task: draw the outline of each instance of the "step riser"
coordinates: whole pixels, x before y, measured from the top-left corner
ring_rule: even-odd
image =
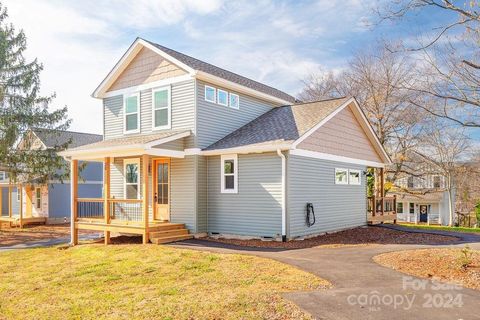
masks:
[[[166,231],[156,232],[151,232],[150,235],[150,239],[157,238],[169,237],[174,236],[188,235],[189,233],[190,232],[186,229],[179,229],[177,230]]]
[[[163,238],[159,238],[151,239],[151,242],[155,244],[163,244],[168,243],[185,240],[194,238],[193,237],[193,235],[186,235],[182,236],[168,237]]]
[[[185,229],[185,225],[167,225],[163,226],[150,226],[149,229],[150,232],[158,232],[174,230]]]

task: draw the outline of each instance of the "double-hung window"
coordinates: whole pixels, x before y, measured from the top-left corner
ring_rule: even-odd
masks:
[[[403,202],[397,202],[397,213],[399,213],[399,214],[403,213]]]
[[[237,155],[221,155],[221,193],[238,193],[238,159]]]
[[[152,116],[153,120],[153,129],[171,129],[171,91],[170,87],[165,87],[152,90],[153,112]]]
[[[125,97],[124,106],[124,133],[136,133],[140,131],[139,102],[139,94],[138,93],[130,95]]]
[[[41,208],[41,189],[42,188],[38,187],[35,189],[36,197],[36,208],[39,209]]]
[[[139,159],[124,159],[124,195],[125,199],[139,199],[140,192],[139,185],[139,171],[140,163]]]
[[[216,90],[214,87],[206,86],[205,87],[205,100],[209,102],[216,103]]]
[[[228,92],[224,90],[220,89],[217,89],[217,103],[220,105],[224,106],[228,106]]]

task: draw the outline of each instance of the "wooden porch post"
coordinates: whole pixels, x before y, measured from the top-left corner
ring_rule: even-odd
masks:
[[[104,214],[105,224],[109,225],[111,221],[110,217],[110,213],[109,200],[111,198],[110,183],[110,172],[111,166],[110,157],[105,157],[104,160]],[[105,245],[111,244],[110,243],[110,231],[104,231],[104,235]]]
[[[385,179],[384,174],[384,170],[383,166],[380,170],[380,188],[381,206],[381,211],[382,217],[384,214],[384,198],[385,194],[384,187],[384,179]]]
[[[9,182],[8,191],[8,214],[10,219],[9,226],[10,227],[12,227],[12,221],[11,223],[12,213],[12,186]]]
[[[71,199],[71,215],[70,219],[71,229],[71,245],[78,245],[78,230],[75,224],[77,220],[77,214],[78,214],[77,210],[78,188],[78,160],[71,160],[70,175]]]
[[[20,228],[23,228],[23,185],[18,185],[17,188],[17,192],[21,193],[20,194],[19,215],[19,222]]]
[[[143,238],[143,244],[147,244],[149,240],[149,234],[148,230],[149,226],[149,204],[148,197],[149,193],[148,188],[148,175],[149,155],[142,155],[142,171],[141,169],[142,177],[142,198],[143,220],[144,225]]]

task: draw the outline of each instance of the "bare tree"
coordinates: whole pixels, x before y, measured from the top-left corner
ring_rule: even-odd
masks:
[[[421,12],[441,12],[445,17],[450,19],[431,30],[425,30],[424,34],[415,37],[417,44],[404,45],[401,49],[405,52],[410,52],[421,60],[416,77],[418,81],[405,87],[419,93],[424,97],[420,100],[410,102],[436,116],[466,127],[480,127],[480,7],[477,1],[456,2],[445,0],[393,0],[378,10],[381,20],[388,20],[405,19],[411,14]],[[397,52],[398,48],[394,49],[386,47],[390,50]]]
[[[413,62],[404,55],[390,52],[382,44],[372,49],[358,54],[350,61],[346,70],[338,74],[322,72],[307,78],[304,82],[305,86],[300,95],[301,99],[308,101],[344,96],[354,96],[358,101],[378,135],[380,141],[394,161],[394,165],[389,170],[389,178],[394,181],[405,171],[411,171],[403,164],[408,162],[409,151],[415,148],[418,140],[423,134],[423,121],[425,113],[422,109],[418,110],[412,102],[416,101],[418,94],[405,88],[414,81],[415,69]]]
[[[445,177],[445,188],[448,193],[449,211],[449,226],[453,226],[454,206],[453,199],[458,176],[457,176],[460,162],[465,159],[471,149],[471,140],[465,133],[463,127],[446,127],[444,123],[432,119],[432,125],[428,130],[428,134],[425,135],[421,144],[416,148],[415,153],[421,157],[426,163],[431,165],[440,173]]]

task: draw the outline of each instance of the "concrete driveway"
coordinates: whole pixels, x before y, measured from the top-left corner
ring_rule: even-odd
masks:
[[[351,320],[366,319],[466,319],[480,319],[480,291],[451,286],[446,287],[432,281],[408,276],[377,264],[371,259],[376,255],[386,252],[430,247],[415,245],[382,245],[335,248],[312,248],[292,250],[276,250],[256,248],[246,248],[198,240],[191,240],[173,245],[179,247],[226,253],[251,254],[274,259],[303,269],[330,281],[335,286],[331,289],[321,291],[289,293],[284,296],[318,319],[347,319]],[[480,237],[466,236],[463,242],[471,242],[470,247],[480,250]]]

